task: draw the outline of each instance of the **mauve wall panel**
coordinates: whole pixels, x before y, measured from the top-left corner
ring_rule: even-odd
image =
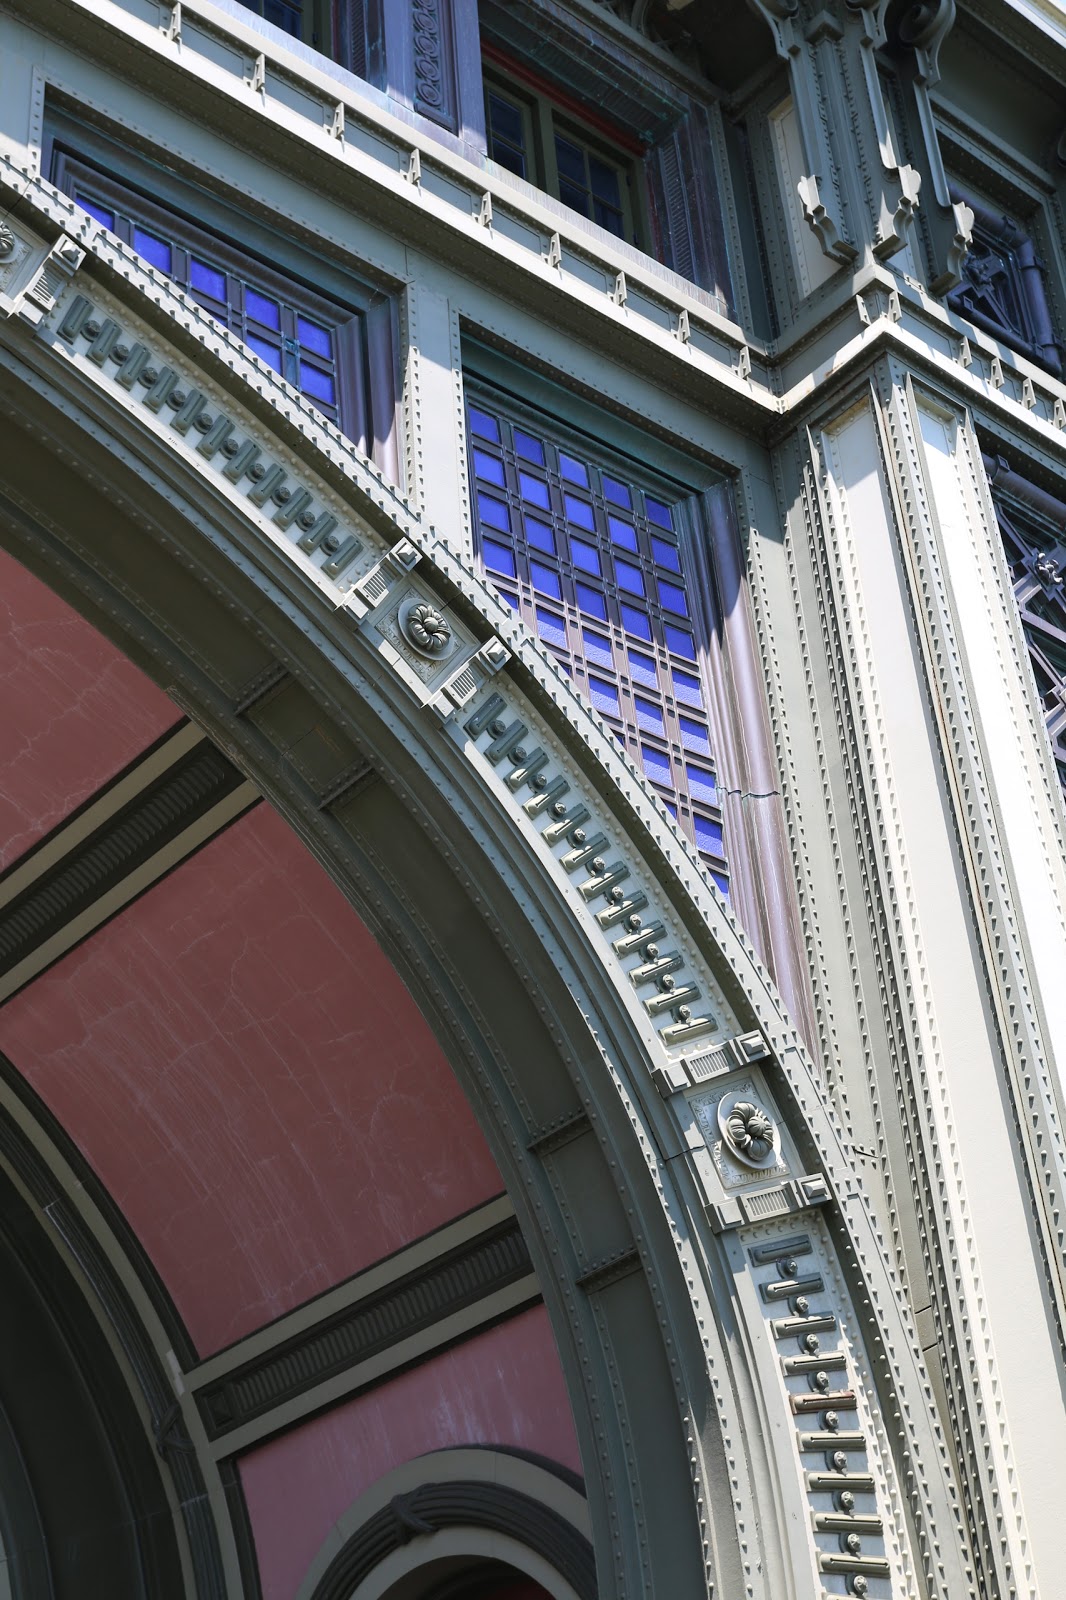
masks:
[[[279,816],[261,804],[0,1008],[0,1047],[25,1075],[80,1146],[140,1237],[202,1354],[215,1350],[502,1190],[502,1181],[455,1078],[413,1000],[357,915]]]
[[[10,864],[178,720],[179,709],[100,634],[8,554],[0,553],[0,870]]]
[[[465,1445],[501,1445],[542,1455],[580,1473],[580,1460],[562,1372],[546,1312],[537,1306],[255,1450],[241,1460],[240,1471],[257,1549],[264,1600],[292,1600],[309,1566],[336,1521],[365,1489],[394,1467],[429,1451]]]

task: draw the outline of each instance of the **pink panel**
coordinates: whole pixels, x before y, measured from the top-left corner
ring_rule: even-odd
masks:
[[[0,550],[0,819],[0,870],[11,863],[178,720],[178,708],[82,618],[10,556]]]
[[[261,1447],[241,1460],[240,1470],[259,1559],[264,1600],[290,1600],[334,1523],[365,1489],[402,1462],[433,1450],[471,1444],[509,1446],[540,1454],[580,1472],[580,1460],[563,1376],[546,1312],[538,1306]]]
[[[0,1046],[33,1084],[88,1157],[151,1256],[201,1352],[213,1351],[501,1190],[502,1182],[453,1074],[409,994],[359,918],[282,820],[261,804],[0,1009]]]

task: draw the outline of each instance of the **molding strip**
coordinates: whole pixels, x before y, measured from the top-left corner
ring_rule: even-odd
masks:
[[[510,1201],[504,1196],[449,1224],[214,1357],[187,1375],[217,1456],[230,1455],[295,1423],[310,1413],[373,1384],[493,1322],[540,1300],[539,1286]]]
[[[33,978],[259,798],[258,793],[225,756],[193,727],[186,724],[0,879],[0,1003]]]

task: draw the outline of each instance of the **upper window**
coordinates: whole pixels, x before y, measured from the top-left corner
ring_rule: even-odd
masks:
[[[1061,349],[1053,328],[1044,277],[1045,268],[1029,231],[1015,217],[997,211],[952,184],[951,198],[970,206],[974,214],[972,243],[962,263],[962,280],[947,296],[950,306],[987,333],[1057,373],[1061,370]]]
[[[478,515],[480,554],[484,567],[505,600],[522,615],[637,764],[704,857],[718,889],[728,892],[717,770],[713,754],[697,586],[691,582],[685,506],[673,489],[593,456],[582,446],[551,437],[539,423],[505,415],[493,398],[473,398],[468,410],[473,495]]]
[[[362,318],[196,227],[74,159],[62,155],[57,179],[78,204],[181,288],[362,447],[368,449],[364,343]]]
[[[632,150],[619,132],[586,123],[579,108],[569,109],[543,91],[529,73],[517,82],[501,75],[485,73],[486,138],[489,157],[499,165],[544,190],[587,219],[628,242],[640,245],[643,235],[636,147]]]

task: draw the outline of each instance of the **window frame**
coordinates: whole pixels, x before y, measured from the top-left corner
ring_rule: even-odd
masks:
[[[721,734],[708,646],[714,622],[711,598],[705,591],[707,552],[698,548],[703,531],[697,490],[612,449],[486,380],[467,375],[464,381],[468,428],[468,464],[476,556],[487,580],[505,598],[513,594],[520,602],[513,607],[549,656],[562,667],[585,703],[598,713],[630,759],[674,816],[723,895],[729,895],[731,844],[722,793]],[[506,536],[520,561],[524,543],[526,570],[509,577],[485,564],[478,501],[479,479],[475,455],[486,443],[469,425],[469,408],[484,411],[512,430],[528,431],[558,456],[570,451],[601,480],[606,476],[672,508],[676,542],[680,574],[655,559],[651,539],[658,537],[653,521],[635,509],[629,519],[650,547],[632,561],[647,579],[647,569],[684,590],[688,608],[684,615],[663,604],[661,595],[643,597],[652,638],[645,640],[627,629],[620,618],[626,587],[602,571],[587,586],[604,593],[606,617],[598,622],[579,604],[575,585],[583,581],[581,565],[569,554],[540,552],[520,531]],[[580,534],[581,525],[566,517],[562,496],[569,492],[584,501],[602,500],[605,516],[609,501],[594,485],[584,492],[548,461],[532,474],[547,482],[553,505],[540,514],[557,535],[565,524]],[[510,528],[531,502],[522,496],[517,474],[523,470],[518,450],[502,443],[498,455],[508,456],[514,481],[503,484],[482,478],[481,487],[503,500],[511,511]],[[527,566],[544,554],[540,564],[561,577],[558,599],[537,590]],[[641,750],[644,745],[670,762],[671,783],[658,782],[648,770]],[[692,633],[692,660],[671,648],[664,632],[668,624]],[[701,696],[699,708],[677,694],[677,670],[697,679]],[[708,752],[701,752],[685,741],[681,718],[706,727]],[[539,624],[540,611],[563,620],[565,646],[546,638]],[[652,688],[635,675],[630,664],[634,653],[654,661],[657,686]],[[618,713],[605,708],[590,685],[599,675],[617,692]],[[611,666],[596,661],[585,646],[588,633],[608,640]],[[651,702],[663,718],[662,733],[642,723],[637,701]],[[603,551],[616,547],[604,527],[586,533],[604,568]],[[691,787],[690,768],[713,779],[714,801],[698,795]],[[698,842],[697,818],[717,828],[720,842],[716,850]]]
[[[316,404],[315,395],[301,391],[303,397],[365,453],[373,455],[383,469],[395,477],[394,444],[379,436],[376,419],[396,412],[392,302],[371,293],[347,304],[309,285],[305,279],[266,260],[259,252],[236,246],[219,231],[190,218],[187,211],[150,196],[57,136],[51,140],[51,173],[56,186],[73,199],[80,187],[104,206],[121,214],[121,220],[161,234],[187,255],[195,251],[232,278],[329,329],[334,341],[333,375],[336,383],[335,416]],[[388,368],[388,395],[371,396],[371,339],[389,348],[374,370]],[[236,308],[227,296],[227,327],[243,340],[242,328],[234,326]],[[170,280],[199,303],[196,293],[171,273]],[[120,229],[117,235],[132,247],[132,227]],[[242,287],[240,317],[245,320]],[[284,358],[280,375],[286,376]]]
[[[567,206],[568,211],[631,247],[644,251],[651,247],[643,169],[644,148],[605,122],[589,117],[580,106],[559,93],[537,75],[506,58],[492,46],[482,44],[487,157],[514,177],[513,169],[495,158],[488,98],[493,91],[519,108],[532,135],[525,180],[563,205],[555,143],[557,133],[579,145],[588,159],[589,153],[618,172],[624,232],[618,235],[591,216]]]

